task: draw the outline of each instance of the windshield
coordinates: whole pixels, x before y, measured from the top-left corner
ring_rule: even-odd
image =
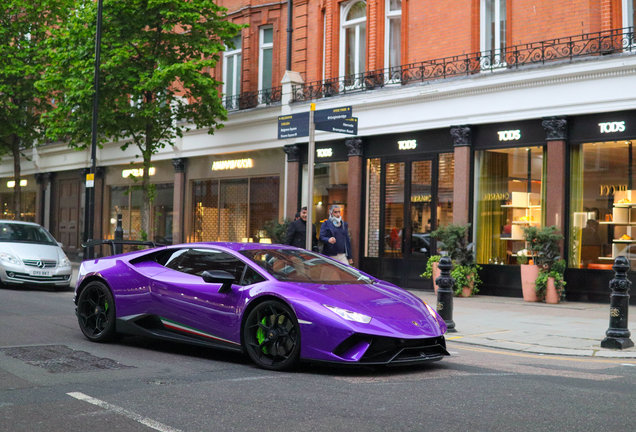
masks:
[[[34,243],[52,245],[57,245],[57,243],[53,237],[42,227],[38,226],[4,222],[0,224],[0,242],[13,242]]]
[[[276,279],[280,281],[327,284],[364,284],[373,283],[373,280],[354,269],[329,259],[321,255],[303,250],[272,249],[246,250],[240,253],[252,260]]]

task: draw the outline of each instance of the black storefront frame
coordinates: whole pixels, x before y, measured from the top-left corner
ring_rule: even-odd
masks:
[[[410,164],[415,161],[432,160],[432,175],[431,188],[435,193],[437,201],[438,187],[439,153],[454,153],[454,147],[449,128],[383,135],[363,138],[364,147],[362,169],[361,196],[359,248],[360,253],[359,260],[361,270],[376,276],[382,276],[376,269],[381,268],[384,250],[384,238],[383,234],[385,218],[385,202],[382,198],[385,194],[385,188],[386,172],[385,167],[387,163],[404,162],[405,166],[409,164],[408,173],[411,169]],[[380,182],[380,195],[378,241],[378,257],[366,257],[364,252],[366,248],[366,231],[367,219],[366,215],[367,201],[367,188],[366,173],[368,160],[380,158],[381,173]],[[417,145],[414,149],[400,150],[398,142],[411,142],[416,141]],[[421,278],[421,285],[411,288],[432,290],[432,281]],[[410,195],[410,181],[406,179],[407,170],[405,170],[405,198]],[[431,216],[436,218],[437,207],[432,205]],[[407,219],[406,214],[409,206],[405,205],[404,214],[405,227]],[[406,236],[408,240],[405,244],[405,248],[411,244],[410,236]],[[423,261],[421,272],[425,270],[426,261]],[[402,260],[403,264],[407,258],[403,256]],[[434,240],[430,246],[435,247]]]
[[[565,207],[567,215],[565,222],[565,230],[568,234],[565,239],[564,250],[565,258],[569,261],[570,240],[569,235],[570,231],[571,201],[570,189],[571,183],[571,146],[589,143],[624,140],[636,140],[636,110],[631,110],[574,116],[568,118],[568,136],[566,164],[566,188]],[[566,286],[566,299],[575,301],[609,303],[610,297],[609,281],[615,276],[613,270],[571,268],[567,266],[565,274]],[[601,132],[600,123],[619,123],[624,121],[624,132]],[[636,272],[628,271],[628,278],[636,284]],[[636,297],[632,296],[630,300],[630,305],[636,305]]]
[[[471,154],[471,177],[470,212],[471,230],[470,235],[472,239],[477,228],[475,218],[475,199],[477,195],[475,177],[475,170],[476,152],[490,150],[529,147],[540,147],[544,149],[544,156],[547,146],[546,133],[542,125],[542,119],[532,119],[511,122],[476,125],[472,126],[473,147]],[[522,297],[520,269],[518,265],[479,264],[482,269],[479,274],[483,284],[479,286],[480,294],[511,297]],[[520,137],[516,140],[514,134],[510,133],[504,134],[500,140],[500,132],[511,132],[520,130]],[[542,201],[546,198],[541,196]]]

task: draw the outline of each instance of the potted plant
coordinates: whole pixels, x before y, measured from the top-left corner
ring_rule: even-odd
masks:
[[[566,283],[563,277],[566,265],[564,260],[558,260],[548,269],[540,271],[535,283],[535,289],[538,296],[542,296],[545,300],[546,303],[554,304],[558,303],[565,298],[565,287]]]
[[[271,220],[266,222],[263,227],[267,234],[271,239],[272,243],[277,244],[284,244],[285,242],[288,229],[292,221],[288,217],[281,223],[277,220]]]
[[[436,279],[441,275],[441,271],[438,266],[439,262],[441,259],[441,255],[434,255],[428,258],[425,272],[420,275],[422,277],[432,279],[434,288],[434,292],[437,293],[438,287],[436,283]]]
[[[450,275],[455,279],[455,288],[454,293],[458,296],[468,297],[478,293],[478,286],[481,282],[478,273],[481,267],[476,264],[474,255],[473,244],[468,242],[468,232],[471,224],[460,225],[452,224],[442,227],[431,233],[430,235],[435,238],[443,245],[443,249],[453,262],[453,268]]]
[[[563,274],[565,270],[565,263],[560,258],[560,242],[563,238],[557,226],[547,226],[542,227],[530,226],[523,228],[524,236],[530,253],[531,265],[521,265],[522,279],[522,286],[525,301],[539,301],[545,299],[548,284],[554,284],[558,299],[564,298],[564,285]],[[551,296],[551,303],[555,296]],[[534,296],[531,295],[534,290]]]

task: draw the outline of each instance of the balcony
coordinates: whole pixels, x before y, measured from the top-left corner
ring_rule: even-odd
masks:
[[[437,80],[441,80],[453,77],[499,72],[531,66],[542,65],[559,61],[570,61],[581,58],[636,52],[636,40],[633,26],[628,28],[585,34],[514,46],[493,50],[414,63],[387,69],[383,69],[307,83],[293,87],[292,102],[299,102],[339,95],[358,93],[386,87],[392,87]]]
[[[247,92],[232,96],[222,96],[222,102],[224,107],[228,112],[255,108],[259,106],[270,106],[281,102],[282,94],[282,87],[273,87],[275,88],[265,89],[259,91]]]

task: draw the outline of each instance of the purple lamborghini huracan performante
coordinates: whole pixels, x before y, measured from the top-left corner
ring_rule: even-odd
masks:
[[[106,342],[118,335],[144,336],[247,353],[259,367],[274,370],[290,369],[300,360],[362,365],[398,365],[440,360],[447,355],[444,334],[448,328],[435,310],[402,288],[380,280],[319,254],[289,246],[246,243],[193,243],[142,250],[83,262],[79,272],[74,299],[80,329],[90,341]],[[84,246],[110,243],[115,248],[116,241],[98,240]],[[123,244],[142,243],[118,241]]]

